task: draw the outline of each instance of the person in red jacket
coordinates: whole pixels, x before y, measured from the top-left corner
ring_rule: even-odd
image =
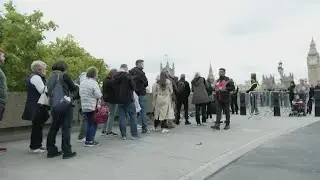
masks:
[[[225,122],[226,124],[224,128],[226,130],[230,129],[230,105],[231,101],[230,94],[231,91],[234,91],[233,81],[230,80],[229,77],[225,76],[226,71],[224,68],[220,68],[219,71],[219,76],[220,76],[215,85],[216,99],[216,120],[215,125],[211,126],[211,128],[218,130],[220,130],[220,123],[222,116],[222,110],[224,110],[226,116],[226,120]]]

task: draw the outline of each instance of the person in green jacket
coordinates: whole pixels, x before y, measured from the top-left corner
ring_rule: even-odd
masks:
[[[5,105],[7,98],[7,80],[5,75],[1,68],[0,69],[0,122],[3,118],[3,117],[5,110]],[[3,51],[0,47],[0,65],[4,64],[5,59],[4,55],[5,55],[4,49]],[[7,150],[7,148],[1,148],[0,146],[0,152],[6,152]]]

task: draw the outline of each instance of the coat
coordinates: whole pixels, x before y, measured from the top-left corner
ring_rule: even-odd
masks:
[[[170,120],[174,119],[174,108],[172,98],[174,91],[173,93],[173,89],[171,81],[168,78],[166,81],[166,88],[162,89],[158,83],[157,82],[154,86],[153,93],[152,91],[153,97],[153,104],[154,114],[155,120],[161,120],[159,121],[166,120]]]
[[[198,78],[193,79],[191,83],[192,85],[192,89],[193,95],[192,100],[192,104],[200,104],[209,102],[209,99],[208,94],[206,90],[206,84],[205,79],[201,77],[196,77]]]

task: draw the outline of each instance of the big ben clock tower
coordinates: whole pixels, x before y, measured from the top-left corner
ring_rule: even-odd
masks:
[[[312,37],[312,39],[307,59],[308,71],[308,76],[309,84],[311,85],[315,85],[318,83],[316,82],[320,80],[320,59],[319,54],[316,48],[316,45],[313,39]]]

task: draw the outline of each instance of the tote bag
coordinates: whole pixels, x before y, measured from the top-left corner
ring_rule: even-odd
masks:
[[[134,92],[133,93],[135,106],[136,108],[136,112],[139,113],[141,111],[141,107],[139,102],[139,98],[137,94]]]
[[[46,91],[47,87],[45,87],[42,93],[39,98],[37,103],[41,105],[49,106],[49,99],[46,93]]]

